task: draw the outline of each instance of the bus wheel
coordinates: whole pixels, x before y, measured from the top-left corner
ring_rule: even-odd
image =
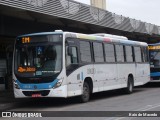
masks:
[[[80,102],[84,103],[89,101],[90,97],[90,90],[89,86],[87,82],[84,82],[83,87],[83,92],[81,96],[80,97]]]
[[[134,91],[133,90],[134,85],[132,77],[129,76],[128,79],[127,88],[125,88],[125,93],[130,94]]]

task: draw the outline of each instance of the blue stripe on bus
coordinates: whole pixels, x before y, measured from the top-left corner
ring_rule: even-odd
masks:
[[[149,75],[152,77],[160,76],[160,72],[153,72]]]
[[[58,81],[58,79],[55,79],[54,81],[50,83],[46,83],[34,84],[26,84],[22,83],[17,80],[16,81],[17,84],[19,85],[20,89],[33,90],[38,89],[36,90],[43,89],[50,89],[54,87]]]

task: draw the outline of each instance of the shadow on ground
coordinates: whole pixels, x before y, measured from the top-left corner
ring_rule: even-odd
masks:
[[[137,87],[139,88],[160,88],[160,82],[150,82],[142,86]]]
[[[70,106],[79,104],[83,104],[79,102],[78,97],[74,97],[70,98],[66,98],[68,99],[64,98],[39,98],[25,99],[21,99],[17,101],[21,101],[17,106],[17,108],[30,108],[31,110],[35,108],[41,109],[46,108],[57,108]],[[117,89],[119,90],[114,90],[102,92],[96,93],[91,96],[91,100],[90,101],[92,102],[100,100],[107,99],[115,97],[128,95],[129,94],[125,94],[123,89]],[[158,88],[160,87],[160,83],[147,83],[146,85],[140,86],[135,88],[133,94],[136,94],[138,92],[142,92],[146,90],[147,89],[154,88]],[[24,103],[23,101],[25,101],[25,105]]]
[[[30,108],[32,110],[33,107],[33,112],[35,108],[41,109],[46,108],[57,108],[70,106],[79,104],[83,104],[79,102],[78,97],[73,97],[71,98],[66,98],[68,99],[62,98],[40,98],[28,99],[26,102],[26,99],[21,99],[22,101],[25,100],[25,104],[23,103],[22,105],[21,103],[16,107],[23,108]],[[91,100],[90,101],[92,102],[104,99],[107,99],[119,96],[122,96],[129,95],[124,93],[124,90],[120,89],[118,90],[114,90],[102,92],[96,93],[91,96]],[[145,90],[137,89],[138,90],[135,89],[133,94],[139,92],[140,92]]]

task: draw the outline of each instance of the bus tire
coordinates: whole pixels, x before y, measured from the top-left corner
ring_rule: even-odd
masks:
[[[82,95],[80,97],[80,102],[83,103],[88,102],[90,98],[90,88],[88,82],[84,82],[83,87]]]
[[[133,84],[133,79],[130,75],[128,78],[127,87],[125,89],[125,93],[130,94],[133,92],[134,82]]]

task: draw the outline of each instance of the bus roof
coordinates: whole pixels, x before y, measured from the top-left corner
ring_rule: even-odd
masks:
[[[40,33],[36,33],[26,34],[18,36],[19,37],[34,36],[39,35],[45,35],[58,34],[63,34],[63,32],[38,32]]]
[[[78,33],[74,33],[68,32],[68,33],[76,35],[77,38],[86,39],[90,40],[94,40],[108,42],[119,43],[132,45],[136,45],[139,46],[137,45],[142,46],[148,46],[148,44],[144,42],[140,42],[131,40],[128,40],[124,37],[120,36],[119,38],[117,37],[118,38],[112,37],[105,37],[93,35],[84,34]],[[126,39],[123,39],[124,38]]]
[[[84,34],[80,33],[68,32],[64,32],[61,30],[57,30],[53,32],[43,32],[37,33],[27,34],[19,36],[18,37],[32,36],[39,35],[44,35],[59,34],[70,34],[71,36],[75,36],[77,38],[85,39],[90,40],[94,40],[108,42],[119,43],[133,45],[148,46],[148,44],[144,42],[140,42],[131,40],[128,40],[127,37],[114,35],[107,34],[103,34],[102,36],[102,33],[92,34]]]
[[[102,33],[98,33],[94,34],[90,34],[93,35],[105,37],[107,37],[115,39],[121,39],[128,40],[128,38],[127,37],[115,35]]]
[[[151,44],[147,44],[150,46],[153,46],[160,45],[160,43],[155,43]]]

